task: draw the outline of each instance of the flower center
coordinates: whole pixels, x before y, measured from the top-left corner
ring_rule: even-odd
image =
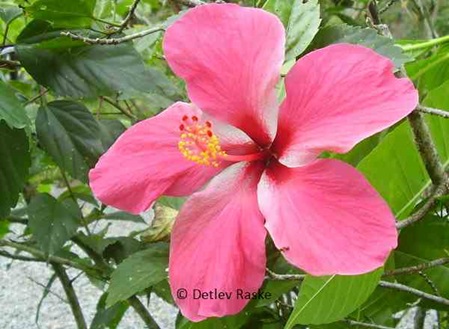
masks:
[[[185,158],[199,164],[209,166],[218,167],[220,158],[226,157],[226,152],[221,149],[219,138],[213,133],[211,122],[207,121],[203,123],[199,122],[198,117],[194,116],[188,117],[186,114],[182,119],[182,121],[179,127],[181,133],[180,136],[180,140],[178,143],[178,149]]]
[[[188,116],[186,115],[182,117],[181,125],[179,125],[180,135],[180,140],[178,143],[178,149],[185,158],[199,164],[208,166],[219,167],[221,161],[233,162],[248,161],[254,161],[266,159],[269,154],[266,150],[255,153],[239,155],[230,155],[221,148],[220,142],[218,136],[213,133],[211,121],[200,122],[197,116]]]

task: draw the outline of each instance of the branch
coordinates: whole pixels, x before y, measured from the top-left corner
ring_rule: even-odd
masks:
[[[73,315],[77,324],[78,329],[86,329],[88,328],[85,320],[77,297],[75,292],[71,281],[67,274],[62,265],[54,263],[52,266],[62,285],[66,294],[69,303],[72,310]]]
[[[379,284],[380,287],[397,290],[406,292],[427,300],[435,302],[444,305],[449,306],[449,299],[437,296],[418,290],[399,283],[393,283],[385,281],[380,281]]]
[[[434,185],[439,185],[443,182],[448,181],[441,161],[427,125],[421,113],[417,111],[413,111],[408,117],[409,122],[412,128],[414,139],[421,157],[423,160],[427,171]],[[392,39],[392,34],[387,24],[380,24],[380,19],[374,20],[374,24],[372,27],[376,29],[382,35]],[[368,7],[372,17],[378,18],[377,8],[374,1],[371,1]],[[398,77],[408,77],[403,66],[399,69]],[[370,23],[372,25],[372,20]]]
[[[349,320],[344,320],[348,325],[353,326],[363,327],[367,328],[386,329],[393,329],[395,328],[374,324],[368,323],[356,321],[351,320],[347,319]]]
[[[121,33],[125,28],[128,24],[134,15],[136,9],[138,4],[139,4],[140,0],[134,0],[129,10],[128,14],[121,24],[117,31],[117,33]]]
[[[136,296],[133,296],[128,299],[129,303],[138,314],[144,322],[146,325],[148,329],[160,329],[159,325],[158,325],[149,313],[145,307],[142,303]]]
[[[446,258],[442,258],[434,260],[430,262],[421,264],[414,266],[401,268],[387,271],[383,274],[384,278],[386,276],[392,276],[406,274],[410,274],[422,271],[431,268],[447,264],[449,263],[449,257],[444,257]]]
[[[278,274],[270,270],[271,269],[266,268],[266,270],[268,277],[274,280],[281,281],[303,281],[306,276],[307,275],[301,274]]]
[[[122,113],[129,118],[133,120],[135,120],[137,119],[133,114],[129,112],[117,103],[110,99],[106,97],[101,97],[101,99],[111,105],[117,109]]]
[[[448,180],[447,179],[446,175],[435,145],[433,141],[428,127],[421,113],[414,110],[408,117],[409,122],[412,128],[415,142],[422,159],[423,159],[426,169],[434,185],[439,185]]]
[[[161,31],[164,31],[164,29],[161,25],[160,26],[145,30],[132,34],[119,38],[108,38],[110,39],[102,38],[92,38],[86,37],[70,32],[61,32],[61,35],[64,36],[69,37],[74,40],[79,40],[87,44],[108,45],[115,45],[133,40],[134,39],[143,37],[147,35]]]
[[[419,105],[416,110],[424,113],[442,117],[445,118],[449,118],[449,112],[444,110],[427,107],[420,105]]]
[[[194,7],[205,4],[205,2],[198,0],[178,0],[176,1],[188,7]]]
[[[39,250],[29,246],[22,244],[6,240],[0,240],[0,246],[8,247],[16,249],[20,251],[26,252],[36,257],[37,261],[44,262],[49,262],[68,266],[79,269],[85,272],[101,278],[103,277],[102,273],[96,268],[91,266],[80,263],[67,259],[57,256],[48,256],[43,252]],[[31,258],[27,260],[31,261]]]
[[[397,229],[402,229],[420,220],[426,216],[429,211],[433,208],[439,198],[448,192],[448,183],[443,183],[435,189],[434,193],[430,196],[426,203],[418,210],[413,214],[407,218],[396,223]]]

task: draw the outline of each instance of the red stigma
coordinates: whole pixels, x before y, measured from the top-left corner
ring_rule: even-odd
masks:
[[[185,128],[183,124],[182,123],[179,127],[179,128],[182,132]]]
[[[205,123],[208,128],[211,128],[212,126],[211,122],[207,121]]]
[[[208,129],[207,134],[210,138],[211,137],[213,136],[213,133],[209,130]]]
[[[190,117],[192,118],[192,120],[196,122],[197,120],[198,122],[198,118],[199,117],[195,116]]]
[[[182,117],[182,121],[184,121],[188,120],[188,116],[186,115],[185,115]]]

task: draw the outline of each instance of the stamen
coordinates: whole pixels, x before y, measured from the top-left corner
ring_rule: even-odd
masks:
[[[204,123],[200,123],[197,116],[191,116],[189,121],[189,116],[183,116],[182,119],[183,123],[179,127],[181,132],[180,136],[180,140],[178,143],[178,149],[186,159],[202,165],[218,167],[220,163],[220,160],[224,160],[227,155],[221,148],[219,138],[212,132],[212,125],[208,120]]]

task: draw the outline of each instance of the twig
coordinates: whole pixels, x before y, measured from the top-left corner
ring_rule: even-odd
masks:
[[[118,28],[117,33],[121,33],[126,27],[134,15],[136,9],[138,4],[139,4],[140,0],[134,0],[134,2],[132,4],[126,17],[121,24],[122,25]]]
[[[430,262],[417,265],[413,266],[396,269],[387,271],[383,274],[384,278],[386,276],[393,276],[405,274],[409,274],[418,272],[431,268],[447,264],[449,263],[449,257],[444,257],[446,258],[442,258],[431,261]]]
[[[400,221],[396,224],[397,229],[402,229],[420,220],[426,216],[429,211],[433,208],[438,198],[447,193],[448,189],[448,183],[446,182],[436,188],[434,192],[423,206],[413,214],[404,220]]]
[[[27,105],[34,102],[35,101],[39,99],[46,94],[49,90],[45,88],[41,90],[38,95],[35,96],[30,99],[26,102],[25,101],[25,105]]]
[[[18,67],[21,66],[20,62],[12,60],[2,59],[0,61],[0,68],[7,68],[13,70],[14,70]]]
[[[52,291],[51,290],[50,288],[43,284],[37,281],[31,277],[27,277],[31,282],[45,289],[43,290],[48,293],[53,295],[56,297],[60,300],[65,303],[68,303],[68,301],[58,294]]]
[[[43,252],[39,250],[29,246],[11,241],[5,240],[0,240],[0,246],[8,247],[16,249],[20,251],[26,252],[36,257],[40,261],[55,263],[72,267],[79,269],[87,273],[96,275],[97,277],[102,278],[102,275],[97,268],[67,259],[57,256],[48,256]]]
[[[421,113],[417,111],[413,111],[408,117],[409,122],[412,128],[414,139],[421,157],[423,160],[427,171],[434,185],[437,186],[446,181],[447,181],[447,177],[445,173],[444,168],[440,159],[435,145],[432,138],[428,127]],[[392,39],[392,34],[387,24],[380,24],[380,19],[376,20],[374,20],[375,26],[372,26],[377,29],[379,33],[391,39]],[[368,9],[370,12],[372,17],[378,17],[377,7],[375,5],[375,1],[371,1]],[[404,68],[402,65],[398,74],[398,77],[408,77]]]
[[[278,274],[274,272],[267,268],[266,267],[266,271],[268,275],[268,277],[274,280],[283,281],[291,281],[289,280],[296,281],[302,281],[307,276],[303,274]]]
[[[397,290],[406,292],[412,294],[421,298],[425,299],[444,305],[449,306],[449,299],[437,296],[418,290],[399,283],[393,283],[385,281],[380,281],[379,284],[380,287]]]
[[[164,31],[164,29],[161,25],[160,26],[145,30],[119,38],[108,38],[110,39],[102,38],[92,38],[86,37],[70,32],[61,32],[61,35],[64,36],[69,37],[74,40],[79,40],[87,44],[108,45],[115,45],[133,40],[134,39],[143,37],[147,35],[161,31]]]
[[[205,2],[198,0],[178,0],[176,1],[188,7],[194,7],[205,4]]]
[[[388,10],[394,3],[398,2],[398,0],[390,0],[384,7],[379,10],[379,14],[382,14]]]
[[[349,320],[344,320],[348,325],[352,326],[356,326],[368,328],[385,329],[393,329],[395,328],[374,324],[368,323],[356,321],[351,320],[347,319]]]
[[[103,100],[111,105],[117,109],[122,113],[129,118],[133,120],[136,120],[136,118],[133,114],[129,112],[124,108],[117,103],[110,99],[106,97],[102,97]]]
[[[25,261],[38,262],[45,262],[47,261],[43,260],[26,256],[20,255],[15,255],[2,250],[0,250],[0,256],[1,256],[15,260]]]
[[[129,303],[138,314],[144,322],[146,325],[148,329],[161,329],[149,313],[148,311],[142,303],[136,296],[133,296],[128,299]]]
[[[414,110],[408,117],[409,122],[411,126],[414,137],[415,143],[424,162],[427,171],[433,184],[437,186],[448,180],[447,179],[444,168],[440,159],[435,145],[431,136],[430,131],[421,113]]]
[[[420,105],[416,108],[416,110],[421,112],[424,113],[442,117],[447,118],[449,118],[449,112],[444,110],[427,107]]]
[[[66,294],[69,303],[72,310],[73,315],[77,324],[78,329],[86,329],[88,328],[77,297],[75,292],[71,281],[62,265],[54,263],[52,266],[62,285]]]

